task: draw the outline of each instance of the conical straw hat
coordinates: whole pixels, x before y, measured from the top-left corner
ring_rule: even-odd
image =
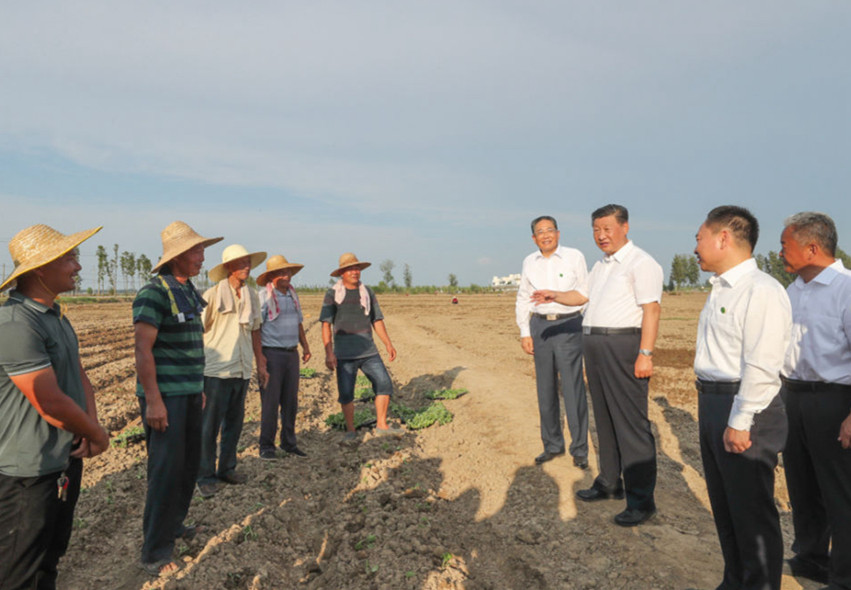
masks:
[[[190,226],[181,221],[175,221],[167,226],[161,233],[163,249],[163,253],[159,261],[152,269],[152,273],[158,272],[163,265],[185,252],[200,244],[205,248],[222,240],[224,237],[209,238],[205,238],[196,233]]]
[[[245,247],[239,244],[234,244],[225,248],[222,254],[222,263],[214,267],[209,271],[208,275],[211,281],[218,282],[228,277],[228,272],[225,266],[228,262],[247,256],[251,258],[251,268],[253,269],[263,262],[266,257],[266,252],[259,252],[249,253]]]
[[[339,259],[338,268],[330,273],[330,276],[335,277],[341,276],[344,271],[350,268],[356,267],[361,270],[365,269],[372,264],[369,262],[362,262],[358,260],[355,254],[349,252],[341,255]]]
[[[282,255],[273,255],[266,261],[266,270],[256,278],[256,284],[262,287],[266,285],[268,276],[271,273],[281,270],[290,270],[292,271],[291,275],[295,275],[305,266],[301,264],[291,263]]]
[[[46,225],[38,224],[22,230],[12,238],[9,244],[9,251],[15,266],[14,270],[0,285],[0,292],[12,286],[18,277],[24,274],[47,264],[61,257],[102,229],[102,226],[69,235],[65,235]]]

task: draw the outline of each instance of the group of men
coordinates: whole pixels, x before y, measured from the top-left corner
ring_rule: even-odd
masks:
[[[260,459],[276,460],[282,453],[305,458],[295,436],[299,378],[299,343],[304,363],[311,359],[299,299],[289,280],[304,266],[289,263],[283,255],[271,256],[257,282],[259,293],[248,285],[249,273],[266,259],[266,252],[250,252],[237,243],[224,248],[221,263],[208,272],[215,284],[201,296],[191,279],[201,273],[206,249],[224,238],[204,238],[185,223],[176,220],[161,232],[163,251],[150,280],[139,290],[133,303],[138,398],[148,453],[147,482],[140,567],[154,576],[168,575],[180,567],[172,557],[177,539],[192,540],[203,528],[184,524],[195,488],[204,497],[214,496],[222,483],[242,484],[247,478],[236,469],[246,394],[255,365],[261,397]],[[15,285],[0,315],[0,587],[55,589],[58,561],[67,548],[82,475],[82,459],[102,453],[109,446],[109,435],[98,422],[93,388],[81,363],[76,335],[57,299],[60,293],[75,289],[80,268],[77,247],[101,227],[66,236],[43,224],[22,230],[9,243],[15,269],[0,286],[0,291]],[[331,275],[340,279],[326,294],[321,313],[327,367],[337,372],[339,398],[347,423],[346,441],[356,439],[353,417],[354,384],[358,369],[370,379],[376,394],[377,434],[398,434],[402,431],[387,424],[386,416],[393,385],[371,337],[373,328],[385,345],[391,362],[396,356],[373,291],[360,282],[360,271],[370,265],[347,252]],[[281,419],[280,452],[275,445],[278,415]]]
[[[756,218],[743,207],[723,206],[711,210],[697,232],[695,252],[702,270],[713,273],[712,288],[699,319],[694,367],[697,378],[700,447],[707,488],[724,560],[724,573],[718,590],[779,590],[783,566],[783,542],[774,495],[774,471],[782,450],[795,532],[790,573],[824,583],[827,590],[851,589],[851,274],[836,257],[837,234],[834,222],[823,213],[803,212],[786,219],[781,237],[781,254],[786,271],[798,276],[787,290],[757,267],[753,252],[760,231]],[[582,377],[582,358],[594,410],[599,446],[599,473],[591,487],[575,493],[584,502],[627,497],[626,509],[614,517],[619,526],[639,525],[655,515],[656,449],[648,416],[648,381],[653,371],[652,356],[659,325],[662,273],[658,263],[628,240],[628,212],[620,205],[607,205],[591,214],[595,242],[605,255],[588,274],[580,251],[560,246],[556,219],[545,215],[532,221],[532,237],[539,250],[525,259],[515,306],[522,347],[535,361],[543,453],[534,459],[538,465],[566,453],[558,400],[560,392],[571,437],[570,451],[577,468],[587,468],[587,402]]]

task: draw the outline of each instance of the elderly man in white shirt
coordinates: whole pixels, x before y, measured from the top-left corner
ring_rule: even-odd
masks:
[[[596,263],[590,274],[588,295],[577,291],[562,293],[540,291],[532,294],[537,302],[557,301],[569,305],[579,305],[588,302],[583,321],[583,350],[598,436],[600,473],[590,488],[577,491],[577,498],[586,502],[623,498],[626,490],[626,509],[615,516],[614,521],[621,526],[634,526],[644,522],[655,514],[656,455],[655,442],[648,416],[648,399],[649,379],[653,371],[652,356],[658,331],[663,280],[663,270],[652,257],[628,239],[628,209],[619,205],[606,205],[591,213],[595,241],[605,256]]]
[[[780,372],[791,332],[791,309],[788,296],[779,282],[758,269],[752,253],[758,237],[758,222],[747,209],[734,206],[720,206],[711,211],[697,233],[695,251],[702,270],[714,273],[711,292],[700,315],[694,369],[697,377],[700,444],[706,484],[725,563],[721,589],[780,590],[783,544],[778,514],[774,499],[774,469],[786,439],[787,427],[780,391]]]
[[[796,555],[788,561],[793,575],[831,584],[830,588],[851,588],[851,277],[835,267],[837,236],[834,221],[822,213],[802,212],[787,218],[781,238],[781,254],[787,271],[799,275],[787,290],[792,305],[793,325],[791,340],[783,368],[783,398],[786,404],[789,434],[783,454],[787,485],[792,506],[795,537],[792,548]]]
[[[532,300],[532,293],[542,289],[561,292],[575,292],[584,298],[587,293],[587,268],[584,256],[579,250],[559,245],[560,234],[555,218],[541,215],[531,222],[532,238],[539,250],[524,258],[520,283],[516,299],[516,321],[520,330],[522,350],[534,357],[543,452],[535,458],[535,464],[542,464],[566,452],[559,403],[559,388],[563,400],[571,442],[569,450],[575,465],[584,470],[588,465],[588,408],[582,368],[582,305],[566,305],[553,301],[537,304]]]

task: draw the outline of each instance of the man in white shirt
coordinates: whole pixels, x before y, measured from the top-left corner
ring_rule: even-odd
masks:
[[[780,590],[783,544],[777,509],[774,500],[774,470],[787,433],[787,424],[780,395],[780,372],[791,332],[791,308],[785,290],[776,280],[758,269],[752,253],[758,237],[758,222],[746,208],[723,206],[711,210],[697,233],[695,251],[702,270],[715,273],[711,280],[712,290],[700,315],[694,366],[699,394],[699,430],[701,453],[708,493],[725,563],[723,579],[719,589]]]
[[[578,499],[588,502],[623,497],[626,490],[627,505],[625,510],[615,516],[615,523],[621,526],[634,526],[644,522],[656,513],[654,494],[656,478],[655,442],[648,417],[648,388],[653,369],[652,356],[658,331],[663,277],[662,269],[651,256],[628,240],[628,210],[622,206],[609,204],[591,213],[595,241],[605,256],[595,264],[589,276],[587,294],[577,291],[567,293],[537,292],[532,295],[539,302],[556,301],[571,305],[581,305],[588,301],[583,322],[583,350],[589,387],[598,434],[600,471],[591,488],[577,491]]]
[[[516,300],[516,321],[520,330],[522,351],[534,356],[543,453],[535,458],[535,464],[541,464],[566,453],[559,404],[559,388],[562,396],[571,439],[570,453],[576,466],[584,470],[588,465],[588,409],[582,369],[582,305],[564,305],[555,301],[537,304],[532,299],[533,292],[542,289],[563,292],[576,291],[587,294],[587,266],[583,255],[579,250],[559,246],[560,233],[555,218],[541,215],[532,221],[532,238],[539,250],[524,258],[520,283]]]
[[[782,395],[786,405],[789,433],[783,454],[787,485],[792,506],[795,537],[792,548],[796,555],[788,561],[793,575],[831,584],[830,588],[851,588],[851,277],[835,268],[837,234],[834,222],[823,213],[805,212],[788,217],[781,238],[781,253],[786,271],[799,275],[787,290],[792,305],[793,323],[791,342],[784,361]]]

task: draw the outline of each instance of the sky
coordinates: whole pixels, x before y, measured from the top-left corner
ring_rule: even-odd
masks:
[[[446,285],[451,272],[462,285],[489,284],[493,276],[519,272],[522,259],[534,249],[529,222],[542,213],[558,218],[562,244],[581,249],[590,265],[601,256],[591,236],[590,213],[606,203],[620,203],[630,210],[630,237],[658,260],[668,275],[673,255],[693,252],[695,232],[710,208],[723,204],[745,205],[759,218],[762,230],[757,252],[777,251],[784,218],[801,210],[821,210],[836,220],[842,249],[851,252],[851,2],[768,0],[586,2],[477,0],[387,1],[86,1],[64,1],[2,2],[0,22],[0,260],[5,277],[13,268],[7,242],[22,228],[43,222],[66,234],[102,224],[104,229],[81,247],[84,287],[94,285],[97,245],[160,258],[160,231],[173,220],[185,220],[202,235],[226,238],[207,250],[207,269],[220,262],[223,247],[236,243],[306,265],[294,284],[326,285],[341,253],[349,251],[374,264],[362,277],[370,285],[381,280],[380,262],[392,259],[397,283],[408,263],[415,284]]]

